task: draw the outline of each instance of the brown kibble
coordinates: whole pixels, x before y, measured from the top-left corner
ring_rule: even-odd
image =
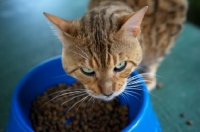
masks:
[[[33,113],[32,112],[30,117],[32,121],[33,120],[35,119],[35,114]]]
[[[112,132],[115,132],[120,131],[119,126],[117,125],[112,128]]]
[[[75,120],[72,122],[74,126],[77,126],[78,122],[79,121]]]
[[[52,120],[50,123],[51,125],[55,125],[56,123],[56,121]]]
[[[79,126],[74,126],[76,127],[73,127],[75,131],[79,131]]]
[[[107,109],[111,111],[113,111],[113,107],[111,106],[112,105],[107,103],[106,106]]]
[[[129,120],[127,119],[129,118],[125,116],[121,116],[120,118],[122,122],[125,121]]]
[[[57,116],[53,116],[52,119],[54,121],[55,121],[59,118]]]
[[[44,124],[46,126],[50,126],[50,125],[49,121],[44,121],[43,125]]]
[[[185,117],[185,115],[186,114],[182,113],[181,112],[180,117]]]
[[[88,126],[86,125],[84,125],[82,126],[83,130],[87,130],[88,128]]]
[[[78,84],[77,83],[73,83],[75,84],[72,84],[73,89],[74,88],[78,88]]]
[[[57,86],[60,88],[67,88],[67,85],[65,83],[61,83]]]
[[[48,132],[55,132],[53,129],[49,129]]]
[[[38,120],[37,124],[38,126],[42,126],[43,122],[42,120]]]
[[[111,121],[110,119],[109,124],[111,127],[114,123],[114,121],[112,120]]]
[[[120,128],[123,129],[127,126],[127,122],[122,122],[124,123],[120,124]]]
[[[71,124],[67,124],[65,127],[66,130],[70,130],[72,128]]]
[[[53,116],[56,116],[57,115],[57,111],[55,109],[52,113]]]
[[[48,115],[49,111],[47,110],[46,109],[43,113],[44,115]]]
[[[188,120],[186,123],[188,124],[186,125],[192,125],[193,123],[193,121],[192,120]]]
[[[162,88],[163,86],[163,84],[161,83],[157,83],[156,86],[156,88]]]
[[[35,131],[36,129],[36,132],[38,132],[42,131],[43,128],[40,126],[36,127]]]
[[[46,102],[57,96],[55,95],[46,96],[49,94],[64,90],[70,87],[74,87],[78,89],[84,88],[82,84],[77,82],[71,86],[64,84],[58,84],[57,86],[53,86],[46,90],[42,96],[39,95],[36,100],[32,104],[30,118],[32,122],[33,129],[37,132],[47,132],[45,131],[54,132],[58,132],[56,131],[63,132],[65,131],[70,132],[91,132],[95,131],[102,132],[107,131],[112,132],[120,131],[128,125],[128,106],[119,106],[119,102],[115,100],[108,102],[101,101],[97,100],[94,104],[90,103],[87,104],[89,98],[83,101],[79,108],[79,104],[75,105],[72,109],[70,109],[74,104],[82,98],[81,96],[74,99],[66,103],[62,107],[61,104],[74,96],[68,95],[53,100],[46,104]],[[44,103],[45,105],[39,109],[38,108]]]

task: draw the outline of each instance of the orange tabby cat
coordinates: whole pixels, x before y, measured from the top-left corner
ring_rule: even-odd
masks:
[[[93,97],[106,100],[110,100],[117,96],[124,91],[127,85],[129,75],[137,68],[146,81],[149,90],[155,87],[156,81],[155,75],[157,68],[164,56],[168,53],[181,30],[186,16],[187,4],[186,0],[92,0],[89,5],[89,10],[82,18],[71,21],[67,20],[45,13],[44,14],[58,29],[59,33],[59,37],[63,44],[62,57],[62,64],[67,73],[76,78],[83,83],[88,93]]]

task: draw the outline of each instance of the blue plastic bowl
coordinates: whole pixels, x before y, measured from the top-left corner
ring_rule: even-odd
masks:
[[[56,84],[61,83],[73,84],[76,80],[66,74],[62,67],[61,60],[60,56],[48,60],[40,64],[34,68],[23,77],[16,87],[13,95],[12,100],[10,115],[6,131],[9,132],[34,132],[34,131],[31,125],[31,121],[29,118],[30,110],[31,106],[31,102],[36,99],[37,95],[41,94],[49,87]],[[121,97],[120,96],[120,101],[122,105],[124,104],[128,104],[129,110],[129,125],[121,131],[124,132],[161,132],[161,128],[156,116],[153,110],[148,93],[144,91],[147,91],[145,84],[141,82],[141,88],[144,90],[132,90],[142,96],[137,96],[138,99],[132,96],[128,96],[129,101]],[[138,74],[135,72],[131,76]]]

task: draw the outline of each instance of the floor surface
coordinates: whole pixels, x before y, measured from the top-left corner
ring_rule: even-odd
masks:
[[[47,20],[43,15],[43,11],[69,19],[75,19],[81,17],[86,12],[87,0],[68,0],[60,0],[59,2],[55,0],[9,0],[0,0],[0,61],[1,59],[0,68],[0,132],[5,131],[5,127],[8,119],[12,93],[17,83],[24,74],[40,62],[44,60],[60,54],[61,52],[61,44],[57,38],[53,34],[50,28]],[[157,74],[159,80],[163,85],[162,89],[155,89],[151,94],[152,103],[161,124],[164,132],[200,132],[200,54],[200,28],[197,27],[187,22],[184,29],[176,43],[176,45],[173,49],[170,55],[168,55],[160,67]],[[188,119],[193,121],[193,125],[189,126],[185,123]],[[184,118],[178,116],[182,113],[186,114]]]

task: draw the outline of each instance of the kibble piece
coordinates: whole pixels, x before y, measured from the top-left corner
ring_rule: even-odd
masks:
[[[157,83],[156,86],[156,88],[162,88],[163,86],[163,84],[161,83]]]
[[[181,112],[180,117],[185,117],[185,115],[186,114],[182,113]]]
[[[192,120],[188,120],[186,123],[188,124],[186,125],[192,125],[193,124]]]
[[[113,107],[111,106],[112,105],[107,103],[106,106],[107,109],[111,111],[113,111]]]
[[[61,83],[57,86],[60,88],[67,88],[67,85],[65,83]]]
[[[37,126],[39,127],[36,127],[35,131],[36,129],[36,132],[38,132],[42,131],[42,127],[41,126]]]

